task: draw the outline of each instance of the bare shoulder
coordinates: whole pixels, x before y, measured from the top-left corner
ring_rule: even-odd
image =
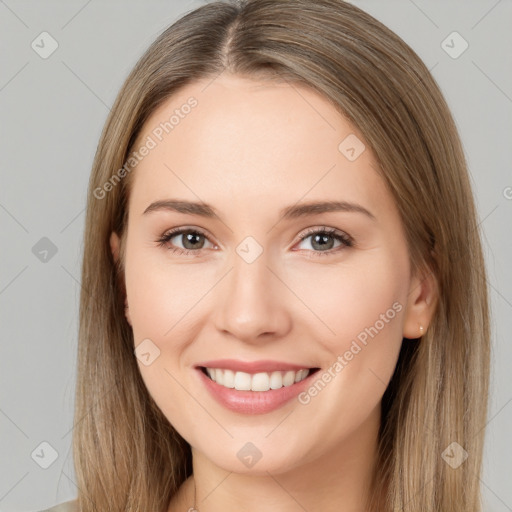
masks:
[[[47,509],[40,511],[41,512],[78,512],[78,502],[75,498],[75,500],[72,500],[61,503]]]

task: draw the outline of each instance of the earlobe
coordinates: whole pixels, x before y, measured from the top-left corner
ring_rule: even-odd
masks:
[[[125,316],[130,326],[132,326],[131,318],[130,315],[129,308],[127,300],[127,296],[125,299]]]
[[[434,274],[431,270],[419,276],[416,276],[411,280],[405,314],[404,313],[403,334],[403,338],[416,339],[422,337],[426,332],[433,316],[437,302],[438,292],[437,282]]]

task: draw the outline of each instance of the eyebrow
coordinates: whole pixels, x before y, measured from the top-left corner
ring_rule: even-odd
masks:
[[[284,208],[280,212],[280,217],[286,220],[296,219],[307,216],[331,212],[353,212],[363,214],[373,220],[377,219],[369,210],[358,204],[344,201],[321,201],[319,202],[311,202],[292,205]],[[185,214],[196,215],[208,218],[220,218],[216,209],[207,203],[167,199],[157,201],[152,203],[144,210],[143,215],[158,211],[172,211]]]

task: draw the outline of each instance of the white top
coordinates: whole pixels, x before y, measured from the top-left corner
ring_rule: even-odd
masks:
[[[75,500],[67,501],[56,505],[39,512],[78,512],[78,502],[75,498]]]

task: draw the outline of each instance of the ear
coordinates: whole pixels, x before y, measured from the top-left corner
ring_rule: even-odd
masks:
[[[115,262],[117,263],[119,258],[120,239],[116,232],[112,231],[110,238],[110,246],[113,257]]]
[[[119,262],[120,240],[119,236],[113,231],[110,237],[110,246],[114,261],[117,263]],[[124,291],[125,289],[125,316],[130,326],[132,325],[129,310],[126,291],[125,287],[123,286]]]
[[[411,280],[404,317],[403,332],[403,337],[411,339],[419,338],[425,334],[432,319],[438,300],[438,290],[437,281],[433,272],[429,270],[425,270],[417,275]]]

